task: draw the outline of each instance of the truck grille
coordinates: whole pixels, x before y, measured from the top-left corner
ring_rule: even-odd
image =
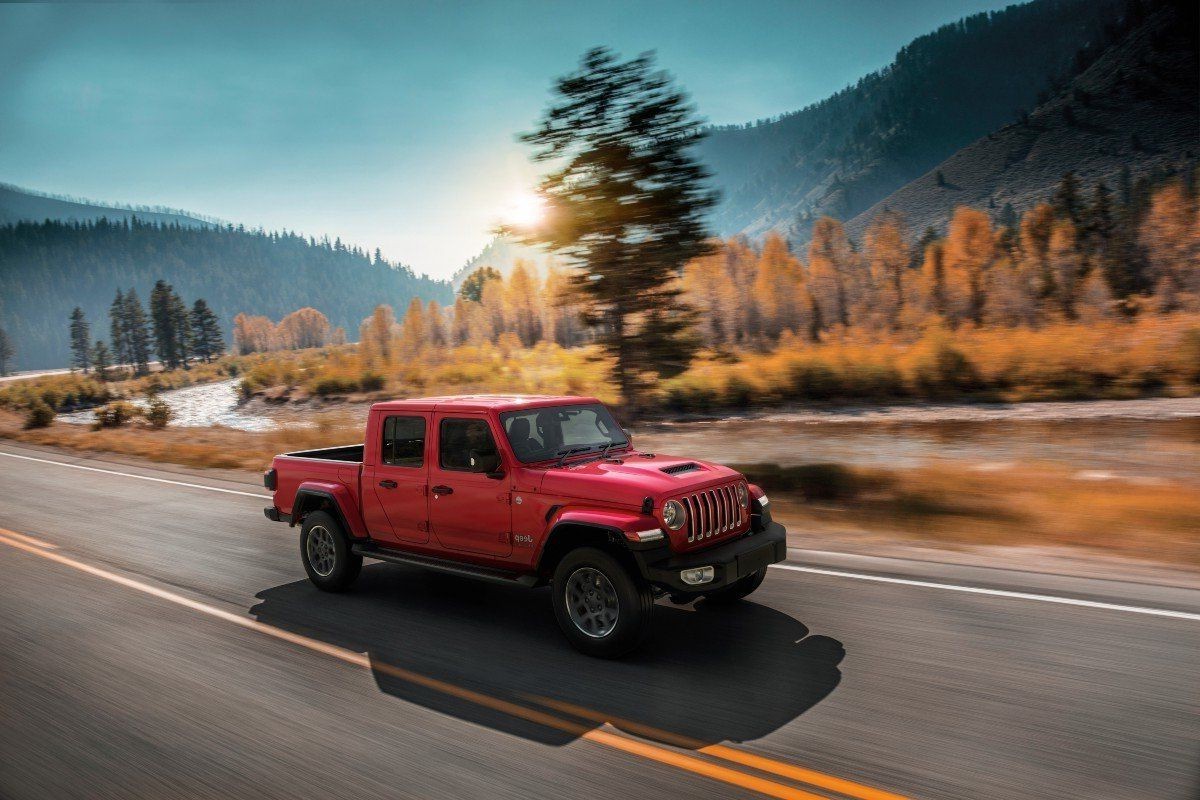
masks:
[[[687,542],[693,542],[711,538],[735,529],[741,525],[745,519],[745,511],[738,502],[735,484],[705,490],[679,499],[687,508]]]

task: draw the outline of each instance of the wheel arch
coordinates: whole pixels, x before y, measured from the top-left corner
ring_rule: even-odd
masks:
[[[595,547],[611,554],[634,575],[640,576],[640,570],[627,546],[624,532],[617,528],[592,522],[574,521],[561,521],[553,526],[546,538],[537,566],[537,573],[542,580],[549,580],[563,557],[569,552],[580,547]]]

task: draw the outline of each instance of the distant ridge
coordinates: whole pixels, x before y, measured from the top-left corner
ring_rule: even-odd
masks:
[[[6,183],[0,183],[0,224],[20,222],[42,222],[48,219],[66,222],[94,221],[103,218],[113,221],[127,221],[134,218],[146,222],[169,225],[176,224],[187,227],[209,227],[224,226],[228,223],[218,218],[163,206],[139,206],[106,202],[36,191]]]
[[[1064,172],[1072,171],[1087,190],[1100,181],[1116,192],[1124,171],[1130,181],[1149,176],[1152,180],[1193,171],[1200,162],[1200,63],[1198,59],[1196,5],[1160,3],[1059,92],[1033,110],[1023,122],[1009,124],[969,144],[920,177],[892,193],[847,222],[847,233],[859,239],[872,219],[884,210],[900,212],[914,234],[931,227],[943,232],[956,206],[965,205],[989,211],[995,220],[1024,212],[1051,197]]]

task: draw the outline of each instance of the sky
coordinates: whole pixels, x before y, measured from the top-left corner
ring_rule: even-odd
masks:
[[[701,115],[714,124],[741,123],[801,108],[888,64],[901,46],[941,24],[1011,3],[979,0],[821,0],[710,2],[542,2],[507,0],[500,2],[85,4],[0,4],[0,181],[36,190],[122,203],[172,206],[255,227],[339,237],[438,278],[447,277],[484,247],[507,208],[536,182],[538,170],[515,135],[533,128],[549,98],[553,78],[572,71],[585,49],[602,44],[628,56],[649,50],[692,96]]]

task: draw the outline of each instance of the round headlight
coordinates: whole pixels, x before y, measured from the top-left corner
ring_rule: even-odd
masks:
[[[669,529],[674,530],[680,529],[684,524],[686,520],[686,511],[683,505],[677,501],[671,500],[664,504],[662,513],[664,522]]]
[[[748,488],[745,482],[739,482],[736,487],[737,495],[740,505],[744,507],[748,504]]]

